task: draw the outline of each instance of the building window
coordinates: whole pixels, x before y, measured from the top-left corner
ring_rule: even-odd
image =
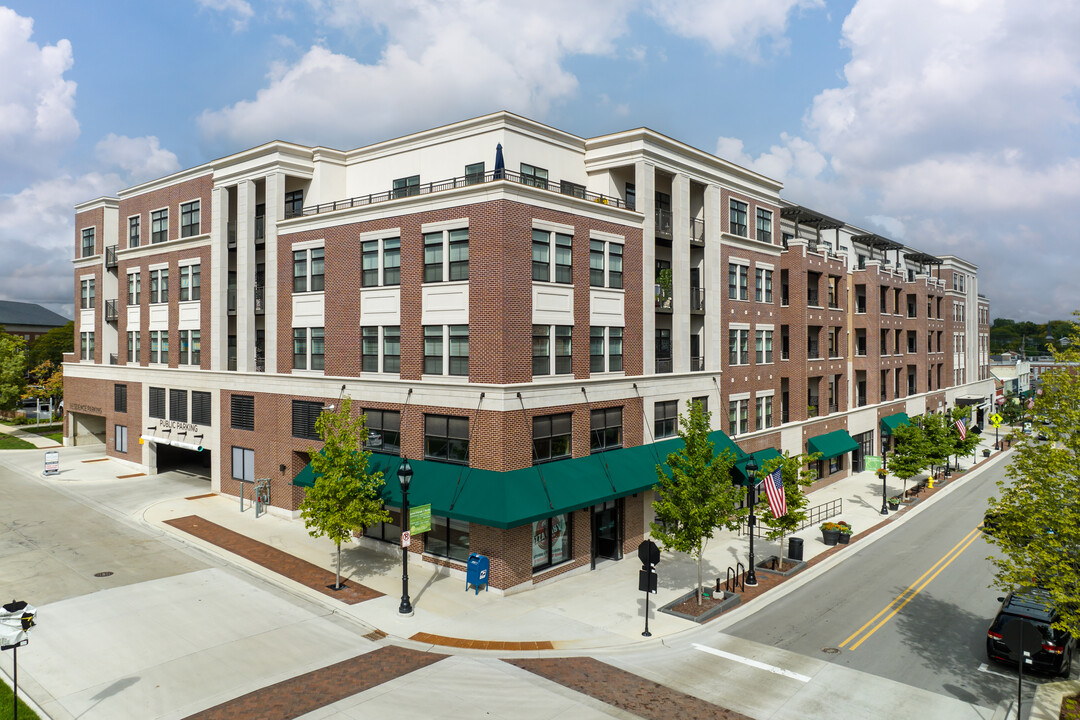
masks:
[[[296,217],[303,214],[303,190],[295,190],[284,193],[284,218]]]
[[[605,287],[605,241],[590,240],[590,285],[594,287]]]
[[[400,450],[400,412],[396,411],[367,409],[363,411],[366,418],[367,440],[363,443],[365,447],[373,451],[397,455]]]
[[[756,364],[773,363],[773,330],[758,330],[755,332],[756,350]]]
[[[379,327],[362,327],[361,349],[362,353],[362,365],[361,370],[364,372],[378,372],[378,365]]]
[[[181,216],[181,237],[184,238],[200,234],[200,201],[196,200],[188,203],[181,204],[180,208]]]
[[[203,391],[191,391],[191,423],[196,425],[207,426],[211,426],[211,393]]]
[[[293,369],[321,371],[325,369],[324,340],[324,328],[320,327],[312,328],[293,328],[294,348]]]
[[[385,326],[383,330],[383,366],[382,371],[385,373],[400,373],[400,326]]]
[[[533,572],[541,570],[571,559],[572,553],[569,514],[561,514],[553,517],[534,522],[532,529],[533,544],[532,559]]]
[[[316,427],[316,421],[321,413],[323,407],[321,402],[292,400],[292,436],[296,438],[320,440]]]
[[[179,358],[178,363],[182,365],[192,365],[199,366],[201,357],[200,346],[200,330],[181,330],[179,333]]]
[[[654,404],[654,434],[656,439],[671,437],[676,434],[677,424],[677,400],[658,402]]]
[[[140,246],[141,221],[141,216],[133,216],[129,218],[129,230],[128,247],[133,248]]]
[[[605,371],[605,327],[590,327],[590,372],[595,373],[601,373]]]
[[[756,429],[766,429],[773,426],[773,396],[758,396],[756,399]]]
[[[482,183],[484,181],[485,171],[485,164],[484,162],[470,164],[465,166],[465,184],[469,185]]]
[[[532,280],[537,281],[546,282],[550,280],[550,233],[541,230],[533,229],[532,234],[533,238],[532,247]]]
[[[843,469],[843,454],[830,459],[829,462],[829,475],[839,472]]]
[[[169,273],[168,269],[150,270],[150,303],[168,303],[168,277]]]
[[[469,330],[468,325],[451,325],[449,329],[449,374],[453,376],[460,376],[469,377]]]
[[[95,307],[96,297],[95,279],[87,279],[81,281],[80,286],[81,290],[80,301],[80,305],[81,309],[91,309]]]
[[[750,363],[748,346],[749,340],[749,329],[729,329],[729,365],[747,365]]]
[[[748,421],[749,399],[729,400],[729,430],[732,435],[741,434],[748,432]]]
[[[160,331],[150,331],[150,352],[149,363],[158,363],[160,358]]]
[[[572,326],[555,326],[554,330],[555,334],[555,341],[554,345],[555,357],[555,374],[568,374],[572,373]]]
[[[196,301],[201,299],[201,288],[200,265],[194,265],[182,266],[180,269],[180,278],[179,301]]]
[[[443,326],[439,325],[424,326],[424,374],[443,375]]]
[[[442,232],[424,233],[424,282],[441,282],[444,277],[452,281],[468,280],[468,227]],[[444,267],[444,258],[447,258],[446,267]],[[448,246],[445,253],[444,245]]]
[[[388,238],[383,240],[383,284],[389,286],[395,286],[400,284],[400,238],[397,237],[393,238]]]
[[[558,283],[568,284],[572,283],[572,236],[566,234],[534,229],[532,233],[533,270],[532,275],[534,281],[548,281],[553,280]],[[554,268],[551,267],[551,258],[554,258]]]
[[[830,327],[828,331],[828,346],[829,357],[832,358],[840,357],[841,355],[840,343],[842,328],[838,327]]]
[[[80,335],[80,360],[94,360],[94,332],[82,332]]]
[[[623,371],[623,328],[619,327],[608,328],[609,338],[608,349],[609,347],[608,366],[608,372],[619,372]]]
[[[748,300],[748,274],[749,270],[748,266],[734,263],[729,263],[729,299]]]
[[[393,180],[393,197],[398,198],[417,195],[419,194],[419,175],[416,175]]]
[[[114,426],[114,447],[117,452],[124,453],[128,452],[128,436],[127,427],[118,424]]]
[[[325,369],[324,327],[314,327],[310,329],[310,351],[311,355],[310,360],[310,367],[312,370],[321,371]]]
[[[593,453],[622,448],[622,407],[596,409],[590,412],[590,451]]]
[[[168,208],[151,212],[151,241],[153,244],[165,242],[168,238]]]
[[[548,170],[523,163],[520,165],[521,171],[521,181],[523,184],[546,189],[548,188]]]
[[[438,232],[424,233],[424,282],[440,282],[443,278],[443,232]]]
[[[361,280],[362,287],[370,287],[379,286],[378,240],[371,240],[362,243],[361,250],[362,273]]]
[[[114,384],[114,412],[127,413],[127,384]]]
[[[590,285],[596,287],[603,287],[622,288],[623,284],[622,271],[623,247],[620,243],[590,240]],[[607,275],[605,284],[605,263],[607,267]]]
[[[307,346],[307,328],[294,328],[294,349],[293,368],[300,370],[307,369],[307,357],[308,353]]]
[[[755,268],[755,300],[758,302],[773,303],[773,271],[769,269]]]
[[[708,396],[702,396],[698,397],[693,397],[691,400],[691,406],[695,403],[700,404],[700,408],[703,413],[708,412],[708,400],[709,400]]]
[[[254,450],[250,449],[232,446],[232,467],[231,474],[233,479],[248,482],[254,482],[255,477],[254,468]]]
[[[188,394],[186,390],[178,389],[169,389],[169,420],[182,423],[186,423],[188,419],[187,406]]]
[[[623,247],[620,243],[608,242],[608,286],[612,288],[623,288]]]
[[[432,555],[462,562],[466,562],[470,553],[469,542],[469,522],[432,515],[431,520],[431,530],[425,534],[425,552]]]
[[[155,387],[149,387],[149,417],[156,419],[166,419],[166,397],[165,388]]]
[[[550,331],[549,326],[543,325],[533,325],[532,338],[532,351],[533,361],[532,372],[534,376],[550,374]]]
[[[467,465],[469,460],[469,418],[440,415],[425,415],[425,458]]]
[[[450,281],[461,280],[468,280],[469,276],[468,269],[468,228],[448,231],[449,247],[449,277]]]
[[[293,293],[324,291],[324,277],[325,269],[324,260],[325,248],[313,248],[293,251]],[[367,279],[366,254],[363,259],[364,267],[363,282]]]
[[[141,358],[141,331],[127,331],[127,362],[139,362]]]
[[[533,459],[535,464],[572,457],[571,435],[572,429],[572,413],[564,413],[563,414],[539,416],[533,417]]]
[[[254,431],[255,427],[255,397],[243,395],[232,395],[230,399],[230,408],[231,412],[230,425],[232,429]]]
[[[82,248],[81,257],[89,257],[95,254],[95,228],[91,227],[82,229]]]
[[[772,223],[772,212],[762,208],[756,208],[756,220],[757,240],[766,243],[771,243]]]
[[[735,235],[747,237],[747,204],[731,198],[730,203],[730,213],[729,217],[730,223],[730,232]]]
[[[133,272],[128,274],[128,287],[127,302],[129,306],[136,306],[141,304],[141,272]]]

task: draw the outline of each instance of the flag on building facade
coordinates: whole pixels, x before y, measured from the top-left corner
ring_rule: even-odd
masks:
[[[778,468],[768,475],[764,483],[769,506],[774,516],[778,518],[786,514],[786,498],[782,478],[781,468]]]
[[[958,419],[955,424],[957,427],[962,441],[966,439],[966,426],[963,419]]]

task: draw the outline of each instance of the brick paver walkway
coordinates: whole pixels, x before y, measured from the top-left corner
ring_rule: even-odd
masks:
[[[647,720],[669,720],[673,718],[684,718],[724,720],[752,720],[743,714],[714,705],[698,698],[663,686],[639,676],[588,657],[543,659],[505,659],[506,662]]]
[[[305,586],[348,604],[355,604],[383,595],[368,587],[355,583],[350,583],[343,589],[335,591],[331,587],[336,579],[334,573],[261,542],[254,540],[195,515],[191,515],[164,521],[168,524],[203,540],[218,546]]]
[[[421,652],[393,646],[388,646],[269,686],[214,707],[189,716],[184,720],[291,720],[442,660],[447,656]]]
[[[410,640],[422,643],[460,648],[502,651],[525,651],[550,650],[554,647],[551,641],[500,641],[478,640],[444,636],[423,632],[418,632],[411,636]]]

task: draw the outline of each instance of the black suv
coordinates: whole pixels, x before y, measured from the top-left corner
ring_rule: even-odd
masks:
[[[1037,628],[1041,636],[1042,649],[1032,655],[1029,667],[1037,671],[1068,677],[1071,671],[1073,656],[1076,650],[1076,641],[1069,633],[1050,627],[1058,616],[1051,604],[1048,593],[1044,590],[1036,588],[1010,593],[1003,599],[1002,605],[988,631],[986,640],[987,654],[990,660],[1013,664],[1018,664],[1021,649],[1009,647],[1003,640],[1003,628],[1009,623],[1017,619],[1024,620]]]

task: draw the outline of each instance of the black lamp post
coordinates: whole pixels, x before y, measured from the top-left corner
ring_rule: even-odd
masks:
[[[758,467],[752,455],[751,455],[745,467],[746,474],[749,482],[749,488],[748,492],[750,513],[749,518],[749,567],[744,581],[744,585],[757,586],[755,567],[754,539],[756,523],[756,485],[755,478]]]
[[[402,507],[401,522],[403,543],[402,549],[403,557],[402,596],[399,611],[400,615],[409,616],[413,615],[413,608],[410,601],[408,589],[408,547],[404,540],[405,535],[409,529],[409,516],[408,491],[413,473],[407,459],[403,459],[397,473],[402,493]]]
[[[886,481],[887,474],[886,465],[887,441],[886,436],[882,433],[881,442],[881,451],[882,465],[878,472],[882,482],[882,499],[883,503],[880,512],[883,516],[888,514]]]

